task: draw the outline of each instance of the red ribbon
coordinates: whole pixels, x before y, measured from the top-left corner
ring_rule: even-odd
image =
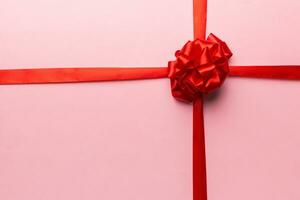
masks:
[[[201,94],[206,94],[213,91],[222,85],[229,72],[228,61],[232,54],[225,42],[222,41],[211,33],[206,40],[197,39],[186,43],[183,48],[175,53],[176,61],[169,62],[169,76],[171,80],[171,87],[173,96],[178,100],[187,101],[191,101],[191,102]]]
[[[168,69],[164,67],[159,68],[154,68],[54,68],[32,69],[26,69],[0,70],[0,84],[27,84],[50,83],[68,83],[91,82],[121,80],[153,79],[156,78],[163,78],[168,76]]]
[[[69,83],[84,82],[107,81],[133,80],[138,79],[164,78],[169,76],[171,80],[172,94],[177,100],[193,101],[193,200],[207,200],[206,170],[205,141],[203,117],[203,100],[202,95],[212,91],[220,87],[224,81],[227,75],[232,76],[259,78],[286,79],[289,80],[300,80],[300,66],[242,66],[228,67],[228,60],[232,54],[225,43],[211,34],[205,41],[206,27],[207,0],[194,0],[194,41],[187,43],[181,50],[176,53],[177,60],[170,62],[168,67],[154,68],[62,68],[40,69],[24,69],[0,70],[0,84],[25,84],[48,83]]]
[[[286,66],[283,65],[279,66],[238,66],[230,67],[230,71],[229,75],[232,76],[242,77],[255,78],[266,78],[273,79],[294,80],[300,80],[300,66],[284,65]]]

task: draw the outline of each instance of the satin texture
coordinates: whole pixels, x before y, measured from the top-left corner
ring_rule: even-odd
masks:
[[[194,39],[205,39],[206,35],[206,31],[207,15],[207,0],[193,0],[193,17]]]
[[[168,74],[168,70],[165,66],[160,68],[62,68],[26,69],[4,70],[0,70],[0,84],[26,84],[49,83],[70,83],[103,81],[120,80],[152,79],[155,78],[166,78]]]
[[[206,94],[213,91],[222,85],[229,72],[228,61],[232,54],[226,43],[221,40],[211,33],[206,40],[197,39],[187,42],[181,50],[179,50],[175,53],[176,61],[170,61],[168,66],[169,68],[169,77],[171,81],[171,85],[172,95],[177,99],[183,101],[188,101],[192,102],[201,94]]]
[[[203,104],[203,99],[201,93],[196,95],[200,95],[194,99],[193,104],[193,199],[196,200],[206,200],[207,198],[207,185],[206,164],[206,159],[205,140],[204,127]]]
[[[194,100],[193,105],[193,154],[192,159],[193,165],[193,200],[207,200],[207,185],[206,164],[205,141],[205,137],[203,109],[203,95],[197,95]],[[207,0],[193,0],[193,24],[194,40],[205,40],[206,36]]]
[[[229,75],[235,77],[239,77],[258,78],[279,79],[292,80],[300,80],[300,66],[286,65],[281,65],[279,66],[231,66]]]

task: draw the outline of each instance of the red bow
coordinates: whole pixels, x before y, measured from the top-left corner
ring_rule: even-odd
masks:
[[[211,33],[206,40],[195,39],[197,40],[187,42],[181,50],[179,50],[175,53],[176,61],[170,61],[168,65],[169,71],[169,77],[171,80],[171,87],[173,96],[177,99],[183,101],[188,101],[190,102],[194,100],[196,95],[203,93],[208,93],[220,87],[224,81],[229,72],[228,61],[232,54],[226,43],[221,40]]]

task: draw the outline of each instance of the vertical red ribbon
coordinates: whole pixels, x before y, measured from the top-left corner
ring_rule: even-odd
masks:
[[[194,39],[203,39],[203,41],[206,37],[206,32],[207,6],[207,0],[193,0],[193,15],[194,33]]]
[[[206,167],[205,139],[204,123],[203,114],[203,98],[200,94],[199,96],[195,98],[193,105],[193,200],[207,200],[207,188]],[[207,0],[193,0],[193,8],[194,30],[194,39],[205,39],[206,35],[206,28],[207,6]]]
[[[206,169],[205,136],[204,131],[203,108],[203,100],[202,96],[200,96],[194,100],[193,107],[193,199],[196,200],[207,200],[207,194],[206,173]]]

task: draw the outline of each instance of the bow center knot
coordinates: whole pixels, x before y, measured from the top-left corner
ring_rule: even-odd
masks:
[[[191,102],[195,99],[196,95],[209,93],[220,87],[223,83],[229,72],[228,61],[232,54],[226,43],[221,40],[211,33],[206,40],[197,39],[186,43],[183,48],[175,53],[176,59],[175,61],[170,61],[168,65],[169,71],[169,77],[171,81],[171,85],[172,95],[178,100]]]

